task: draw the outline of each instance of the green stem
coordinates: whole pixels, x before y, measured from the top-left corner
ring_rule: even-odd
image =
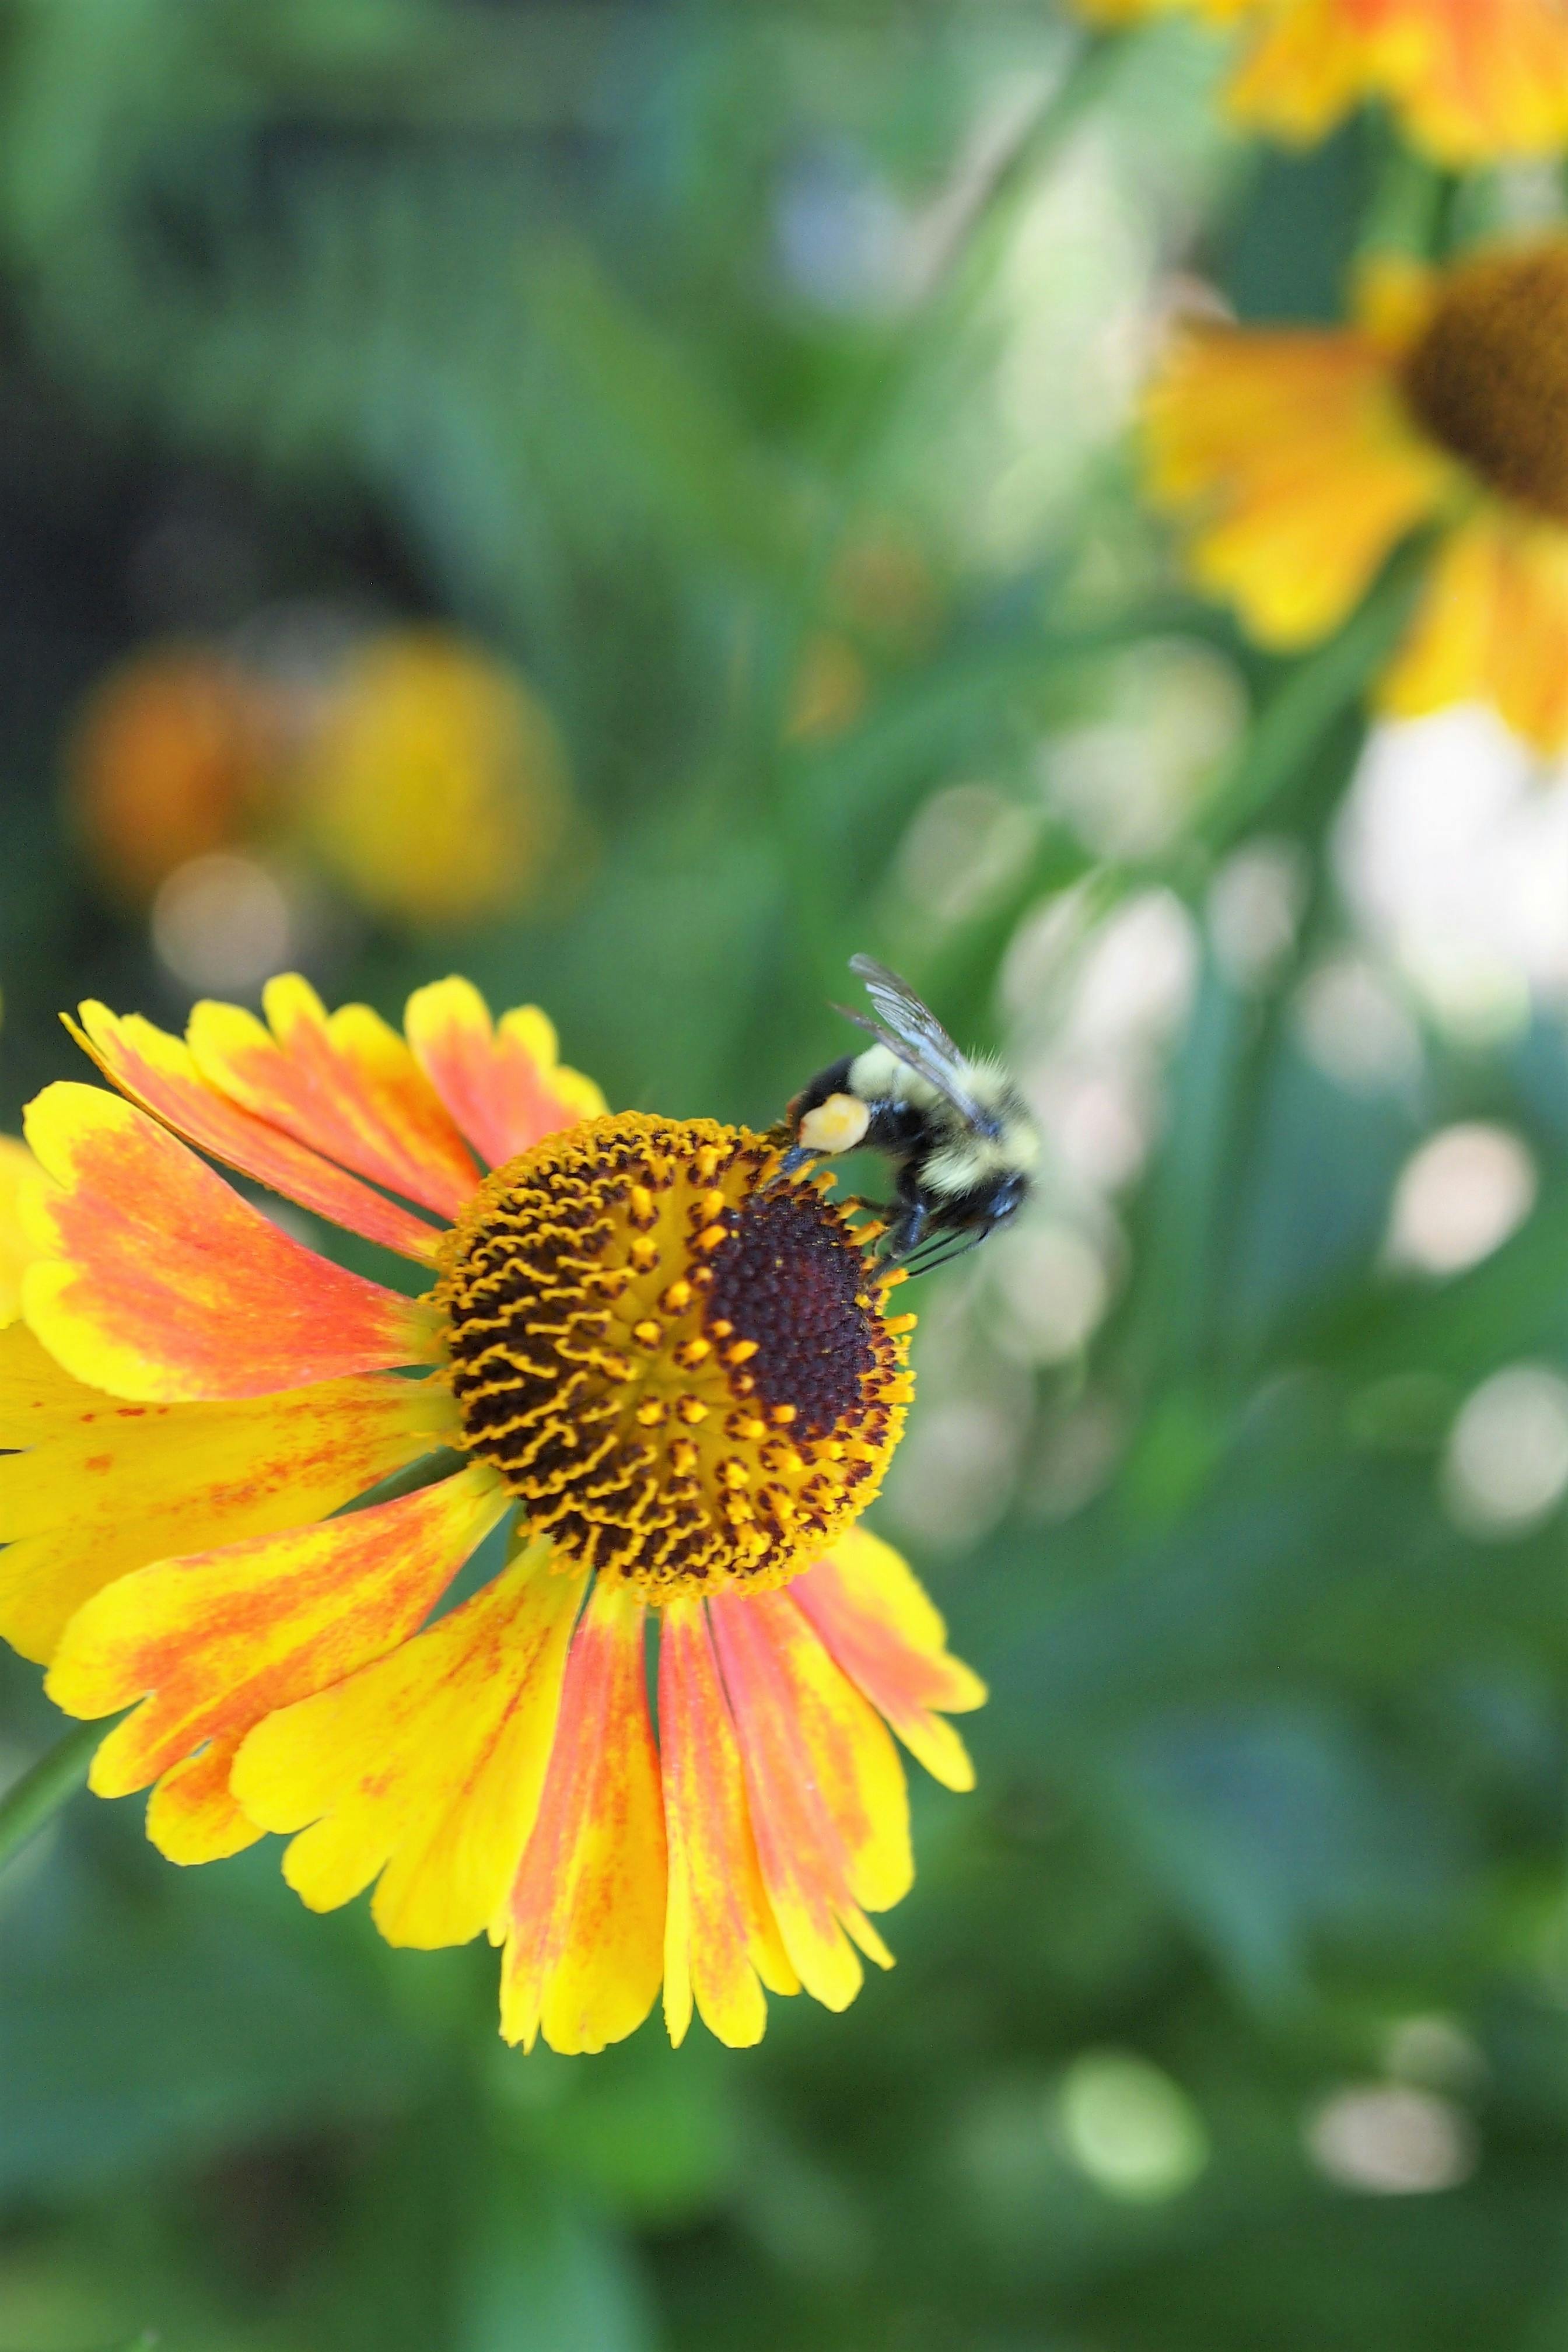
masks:
[[[107,1727],[100,1721],[74,1725],[58,1743],[0,1797],[0,1870],[4,1868],[86,1782],[90,1759]]]
[[[447,1477],[465,1465],[466,1457],[455,1448],[443,1447],[418,1459],[344,1506],[336,1516],[346,1516],[405,1496]]]

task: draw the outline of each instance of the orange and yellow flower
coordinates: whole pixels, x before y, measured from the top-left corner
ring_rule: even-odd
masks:
[[[1309,143],[1322,137],[1349,111],[1366,100],[1385,102],[1412,141],[1446,164],[1463,168],[1500,158],[1549,152],[1568,143],[1568,8],[1563,0],[1079,0],[1083,14],[1104,26],[1183,10],[1242,34],[1242,54],[1226,95],[1237,120],[1286,141]]]
[[[904,1421],[908,1318],[890,1315],[858,1226],[815,1182],[781,1181],[768,1139],[713,1123],[607,1114],[592,1083],[559,1064],[551,1025],[532,1008],[493,1021],[475,990],[454,979],[416,992],[401,1035],[363,1005],[327,1014],[305,982],[285,977],[266,991],[266,1023],[228,1004],[198,1004],[183,1040],[89,1003],[76,1034],[116,1089],[57,1083],[29,1106],[26,1134],[41,1168],[22,1321],[0,1335],[0,1633],[47,1668],[51,1696],[79,1717],[121,1716],[97,1748],[91,1784],[104,1796],[150,1788],[149,1836],[174,1861],[208,1861],[282,1832],[285,1876],[312,1908],[337,1906],[374,1885],[373,1916],[390,1942],[428,1948],[488,1935],[501,1947],[501,2031],[512,2041],[592,2051],[635,2030],[659,1992],[675,2041],[696,2011],[731,2045],[762,2035],[767,1988],[844,2007],[887,1949],[868,1916],[898,1902],[911,1880],[906,1783],[889,1729],[949,1787],[971,1786],[969,1759],[945,1715],[980,1704],[982,1686],[946,1650],[942,1622],[899,1556],[859,1525]],[[236,1192],[196,1151],[412,1263],[428,1285],[415,1297],[330,1263]],[[452,1604],[453,1580],[503,1523],[510,1536],[490,1580]],[[647,1671],[657,1631],[657,1733]]]
[[[1251,637],[1267,647],[1296,651],[1324,638],[1349,615],[1396,546],[1417,529],[1431,530],[1435,551],[1410,626],[1378,688],[1383,709],[1411,717],[1464,699],[1489,700],[1521,738],[1548,752],[1568,742],[1568,239],[1554,239],[1470,258],[1439,275],[1386,264],[1365,275],[1357,322],[1341,331],[1261,331],[1210,326],[1183,330],[1147,396],[1146,430],[1151,490],[1190,526],[1189,567],[1201,587],[1233,604]]]

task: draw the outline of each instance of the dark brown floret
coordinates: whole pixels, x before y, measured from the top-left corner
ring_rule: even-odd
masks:
[[[1568,523],[1568,239],[1485,257],[1458,268],[1447,281],[1431,320],[1405,361],[1402,380],[1410,408],[1426,431],[1500,495],[1559,523]]]

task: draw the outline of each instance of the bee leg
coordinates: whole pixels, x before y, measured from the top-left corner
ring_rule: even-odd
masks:
[[[797,1143],[791,1146],[782,1153],[779,1164],[762,1189],[765,1191],[795,1175],[799,1169],[821,1155],[805,1146]]]
[[[910,1257],[919,1246],[931,1214],[926,1203],[918,1198],[902,1203],[889,1234],[881,1260],[885,1265],[894,1265]]]

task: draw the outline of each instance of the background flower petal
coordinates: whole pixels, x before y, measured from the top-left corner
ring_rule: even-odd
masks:
[[[332,1687],[270,1716],[247,1736],[234,1767],[233,1791],[252,1819],[268,1831],[298,1832],[284,1859],[284,1874],[308,1906],[327,1910],[349,1899],[381,1874],[372,1909],[390,1942],[426,1948],[466,1941],[489,1925],[506,1896],[535,1818],[554,1728],[567,1646],[582,1592],[582,1576],[551,1573],[549,1542],[540,1541],[513,1561],[491,1584],[434,1625]]]
[[[1190,510],[1197,530],[1190,556],[1193,574],[1210,593],[1231,600],[1258,642],[1283,649],[1312,644],[1342,622],[1398,541],[1441,501],[1454,477],[1448,461],[1405,425],[1393,394],[1390,358],[1371,338],[1350,331],[1237,332],[1224,330],[1190,334],[1180,341],[1145,398],[1145,431],[1151,488],[1157,500]]]
[[[59,1648],[46,1687],[65,1711],[89,1718],[143,1702],[100,1744],[90,1782],[100,1795],[119,1795],[145,1785],[207,1745],[231,1758],[247,1731],[265,1716],[341,1679],[413,1633],[461,1564],[507,1507],[506,1495],[486,1471],[473,1467],[418,1492],[341,1518],[144,1568],[110,1586],[77,1612]],[[260,1832],[232,1802],[225,1815],[227,1840],[195,1859],[252,1843]]]
[[[28,1322],[68,1371],[137,1401],[216,1400],[260,1395],[350,1373],[409,1363],[429,1354],[428,1319],[415,1303],[329,1263],[281,1232],[166,1130],[121,1097],[95,1087],[63,1081],[48,1087],[27,1108],[26,1133],[37,1157],[63,1189],[45,1195],[40,1215],[41,1259],[27,1270],[23,1293]]]
[[[571,1646],[554,1742],[539,1814],[513,1887],[491,1933],[506,1935],[501,1974],[501,2030],[507,2040],[531,2047],[541,2031],[550,2047],[563,2053],[596,2051],[633,2032],[651,2009],[661,1978],[666,1894],[665,1839],[658,1761],[648,1714],[644,1653],[644,1604],[629,1589],[601,1577],[595,1585]]]
[[[605,1099],[594,1082],[558,1062],[554,1027],[537,1007],[509,1011],[496,1025],[479,991],[464,979],[449,978],[415,992],[406,1007],[405,1026],[412,1049],[465,1136],[489,1167],[502,1164],[552,1132],[605,1113]]]

